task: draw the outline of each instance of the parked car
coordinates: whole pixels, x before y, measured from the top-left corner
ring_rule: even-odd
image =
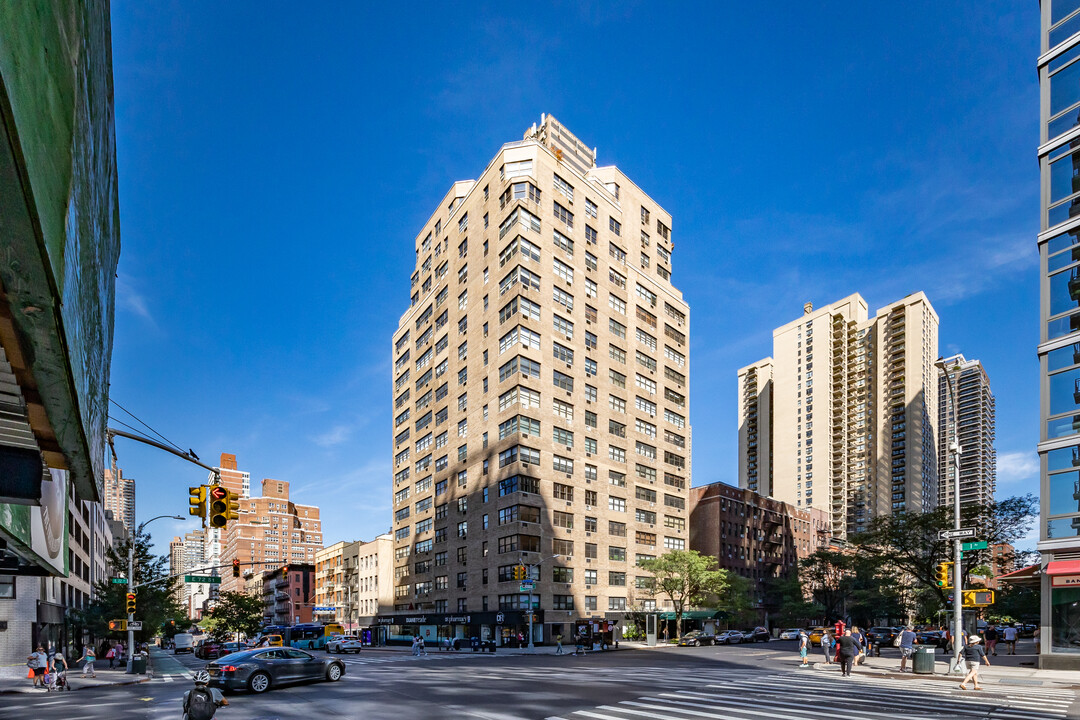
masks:
[[[937,630],[925,630],[916,633],[918,643],[927,646],[931,646],[943,649],[948,648],[948,642],[945,631]]]
[[[349,635],[334,635],[327,643],[325,647],[326,651],[330,652],[343,654],[351,652],[360,653],[362,648],[362,643],[357,636]]]
[[[716,644],[738,644],[742,642],[743,636],[741,632],[737,630],[728,630],[717,635],[715,640]]]
[[[221,648],[222,644],[211,640],[204,640],[195,647],[194,653],[195,657],[202,659],[216,659],[222,655]]]
[[[872,627],[866,630],[867,641],[885,648],[891,646],[898,632],[899,628],[884,626]]]
[[[327,680],[333,682],[340,680],[345,673],[345,664],[338,658],[332,656],[317,657],[308,652],[288,647],[269,647],[243,651],[224,656],[207,666],[211,686],[220,687],[227,691],[245,689],[255,693],[260,693],[281,685],[308,680]]]
[[[222,656],[248,649],[245,643],[237,642],[227,642],[222,644],[221,649],[221,654]]]
[[[678,642],[678,646],[689,646],[714,645],[716,642],[716,636],[701,630],[693,630],[683,635]]]
[[[771,638],[769,631],[765,628],[760,626],[749,630],[742,631],[743,638],[742,642],[746,643],[763,642],[768,642]]]
[[[778,639],[785,640],[798,640],[799,636],[802,631],[798,628],[790,628],[792,629],[787,629],[781,632]]]

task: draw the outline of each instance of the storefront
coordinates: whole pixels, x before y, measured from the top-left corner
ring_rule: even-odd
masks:
[[[1044,586],[1048,585],[1048,596],[1049,612],[1045,614],[1049,619],[1049,636],[1044,644],[1044,650],[1050,654],[1050,665],[1059,666],[1052,655],[1069,655],[1068,668],[1080,666],[1080,560],[1053,560],[1047,563],[1043,573],[1046,578]]]
[[[385,644],[410,644],[416,635],[423,637],[426,647],[433,648],[447,640],[478,638],[482,640],[494,640],[498,647],[515,647],[528,642],[529,616],[526,611],[485,611],[473,613],[412,613],[376,616],[372,628],[373,635],[381,638]],[[543,643],[544,610],[538,610],[533,614],[534,644]]]

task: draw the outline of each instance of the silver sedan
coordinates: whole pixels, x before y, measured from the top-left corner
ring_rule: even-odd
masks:
[[[225,656],[207,665],[211,685],[220,687],[227,691],[245,689],[255,693],[261,693],[280,685],[311,680],[339,681],[345,673],[345,664],[338,658],[332,656],[317,657],[307,652],[289,647],[271,647],[243,651]]]

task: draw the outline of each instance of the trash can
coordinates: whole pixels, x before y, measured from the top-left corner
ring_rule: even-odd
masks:
[[[933,674],[935,661],[935,648],[929,647],[920,647],[915,649],[913,660],[913,672],[916,674]]]
[[[132,659],[132,674],[146,674],[147,666],[147,657],[144,655],[135,655]]]

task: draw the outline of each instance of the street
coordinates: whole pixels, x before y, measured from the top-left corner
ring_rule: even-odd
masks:
[[[774,642],[767,645],[625,650],[584,656],[524,655],[456,653],[434,653],[418,658],[404,652],[372,651],[345,657],[347,674],[339,683],[317,683],[285,687],[257,696],[242,692],[229,695],[230,706],[219,711],[222,720],[269,720],[275,718],[363,718],[373,720],[412,718],[454,718],[602,720],[721,718],[808,720],[831,718],[995,718],[1018,720],[1080,719],[1080,701],[1074,688],[995,684],[978,693],[959,691],[956,683],[922,677],[873,676],[856,670],[851,679],[842,679],[837,672],[798,668],[792,642]],[[92,719],[179,718],[182,693],[191,687],[190,671],[205,664],[191,656],[157,655],[155,679],[137,685],[83,690],[66,694],[7,695],[0,706],[0,718]]]

